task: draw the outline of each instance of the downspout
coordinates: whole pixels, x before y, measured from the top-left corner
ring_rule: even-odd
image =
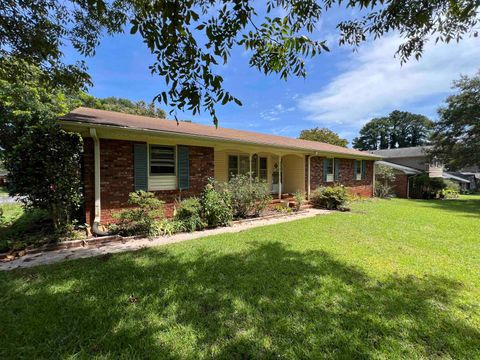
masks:
[[[405,175],[407,176],[407,189],[406,196],[408,200],[410,197],[410,177],[409,175]]]
[[[376,175],[375,171],[376,165],[376,161],[373,161],[373,174],[372,191],[372,197],[375,197],[375,191]]]
[[[96,128],[90,128],[90,134],[93,140],[94,144],[94,192],[95,200],[94,215],[95,215],[93,224],[92,229],[92,233],[98,236],[104,236],[108,235],[108,232],[99,229],[101,218],[101,200],[100,177],[100,142],[96,132]]]

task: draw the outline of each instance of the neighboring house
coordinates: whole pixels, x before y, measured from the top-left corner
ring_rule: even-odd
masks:
[[[416,175],[422,173],[428,173],[430,178],[444,178],[458,182],[463,189],[471,188],[470,180],[466,177],[460,174],[452,173],[445,171],[443,164],[437,160],[429,161],[427,158],[427,151],[432,147],[427,146],[387,149],[370,151],[370,153],[380,156],[383,160],[378,163],[389,166],[394,169],[396,175],[395,188],[394,186],[395,193],[398,197],[409,198],[411,187],[411,178]]]
[[[350,192],[365,197],[371,197],[373,193],[374,162],[378,157],[369,153],[317,142],[191,123],[160,119],[81,107],[61,118],[61,124],[64,129],[80,133],[84,140],[84,187],[86,219],[89,223],[112,222],[112,213],[127,206],[128,193],[137,190],[152,191],[167,204],[166,209],[169,216],[178,197],[199,196],[210,178],[224,183],[233,175],[250,173],[266,181],[273,195],[278,198],[301,190],[309,196],[316,187],[340,183],[349,188]]]

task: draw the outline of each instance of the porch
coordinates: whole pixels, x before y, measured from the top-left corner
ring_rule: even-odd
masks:
[[[214,156],[214,177],[217,182],[226,182],[233,176],[239,174],[248,174],[252,177],[257,177],[267,183],[272,195],[277,199],[287,198],[298,191],[306,193],[305,182],[305,175],[306,155],[299,153],[280,153],[265,151],[259,151],[259,149],[247,149],[221,148],[215,147]]]

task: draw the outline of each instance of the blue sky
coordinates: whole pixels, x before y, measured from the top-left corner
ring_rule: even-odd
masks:
[[[420,113],[435,119],[436,110],[451,91],[451,82],[462,74],[471,75],[480,68],[480,48],[478,39],[470,38],[458,44],[428,44],[420,61],[412,60],[403,66],[393,57],[401,39],[394,33],[379,40],[366,42],[356,53],[350,48],[337,46],[335,24],[339,17],[338,13],[326,14],[313,36],[316,40],[327,39],[332,51],[307,61],[307,79],[291,78],[286,82],[275,75],[266,76],[248,66],[249,54],[240,49],[235,49],[228,64],[218,69],[225,80],[225,88],[244,103],[242,107],[232,104],[217,107],[219,126],[297,137],[301,130],[317,126],[330,128],[351,141],[365,122],[374,117],[383,116],[396,109]],[[94,85],[89,91],[93,95],[99,97],[115,96],[138,100],[150,101],[165,88],[163,79],[150,74],[148,67],[155,61],[139,37],[126,34],[103,38],[94,58],[86,59]],[[208,114],[204,113],[194,117],[189,113],[177,113],[179,118],[205,124],[212,124]],[[70,50],[65,52],[68,61],[82,59]]]

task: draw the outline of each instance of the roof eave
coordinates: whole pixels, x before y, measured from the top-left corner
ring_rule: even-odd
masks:
[[[381,160],[382,158],[376,155],[367,153],[357,154],[353,153],[351,154],[347,154],[339,152],[324,150],[318,150],[309,148],[281,146],[278,145],[260,142],[235,140],[221,137],[210,136],[163,130],[156,130],[144,128],[137,128],[112,124],[106,124],[71,120],[67,120],[60,118],[59,123],[65,125],[74,125],[86,128],[104,128],[121,129],[127,131],[145,132],[151,134],[163,134],[168,135],[175,134],[176,136],[197,139],[205,139],[225,142],[242,144],[266,146],[281,149],[287,150],[302,151],[311,154],[341,155],[347,157],[372,160]]]

